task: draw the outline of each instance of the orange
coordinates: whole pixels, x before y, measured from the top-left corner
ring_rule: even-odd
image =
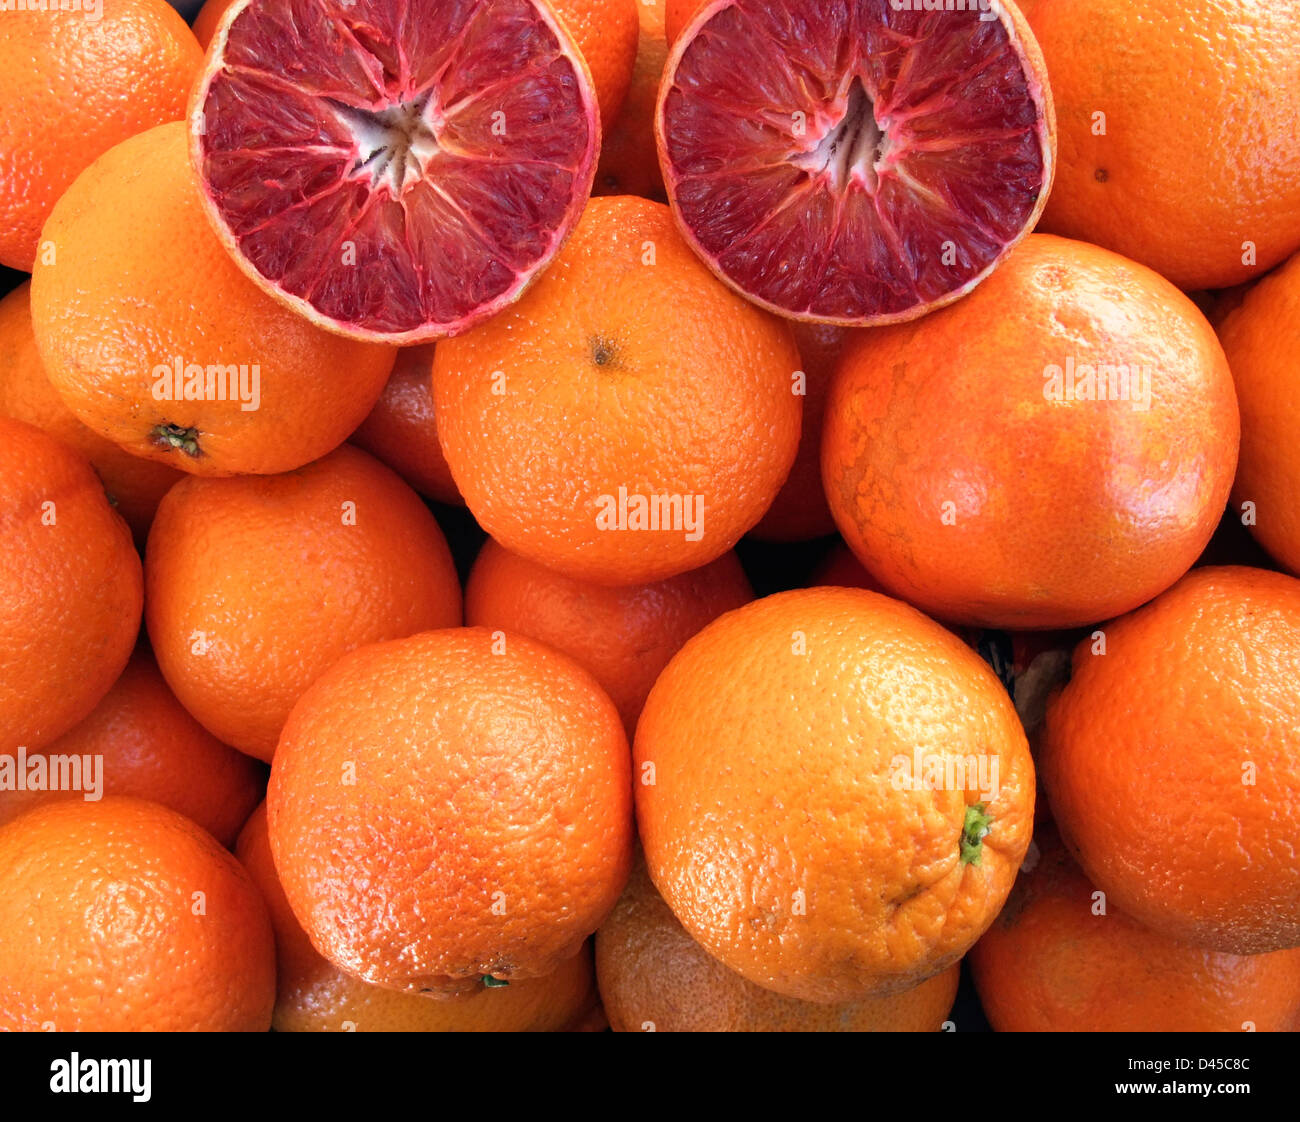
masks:
[[[156,125],[181,118],[203,55],[193,34],[166,0],[103,0],[101,4],[62,10],[10,5],[4,14],[4,30],[0,38],[0,103],[6,107],[0,122],[0,265],[32,271],[43,226],[54,204],[82,170],[120,141]]]
[[[304,695],[289,718],[273,766],[268,795],[269,839],[285,894],[316,949],[353,977],[401,991],[437,994],[474,993],[490,978],[511,982],[552,974],[577,953],[614,905],[630,870],[633,834],[628,746],[616,709],[589,674],[565,657],[529,639],[467,629],[438,631],[362,648],[336,663]]]
[[[621,111],[603,138],[594,191],[596,195],[635,195],[666,203],[667,196],[659,166],[654,124],[660,82],[668,55],[662,0],[635,0],[640,26],[636,57],[628,92]]]
[[[809,587],[825,586],[859,588],[875,592],[885,592],[877,580],[869,574],[847,546],[842,541],[836,543],[815,570],[809,581]]]
[[[314,464],[280,476],[221,479],[186,478],[165,497],[151,531],[146,556],[147,626],[162,672],[184,706],[218,739],[269,762],[289,712],[307,687],[326,669],[355,647],[461,623],[460,585],[445,538],[430,511],[395,474],[361,451],[346,445]]]
[[[464,505],[438,442],[432,392],[433,344],[400,349],[394,369],[384,390],[369,416],[351,437],[351,442],[369,452],[403,477],[405,481],[422,494],[440,503],[459,506]]]
[[[667,40],[670,46],[674,43],[681,32],[699,10],[706,6],[707,0],[665,0],[665,28]]]
[[[387,382],[397,352],[391,347],[354,342],[318,329],[259,290],[231,260],[204,218],[187,154],[185,125],[178,121],[134,137],[106,153],[79,177],[54,209],[43,235],[56,251],[36,264],[32,285],[32,315],[38,346],[51,382],[75,415],[94,431],[135,454],[201,475],[284,472],[321,457],[342,442],[365,418]]]
[[[437,345],[434,366],[434,394],[441,445],[468,507],[488,533],[510,551],[576,579],[611,585],[650,583],[701,567],[727,552],[759,520],[777,494],[793,463],[799,439],[801,400],[793,391],[800,362],[789,325],[753,307],[721,284],[682,242],[667,207],[633,197],[593,198],[573,235],[548,272],[518,303],[486,324]]]
[[[725,615],[688,642],[663,671],[642,712],[634,747],[637,818],[651,879],[685,929],[708,953],[752,983],[804,1001],[848,1002],[909,989],[953,966],[988,926],[1005,898],[1031,836],[1035,774],[1024,735],[1007,692],[982,660],[950,632],[898,601],[863,590],[824,588],[778,594]]]
[[[651,584],[609,588],[571,579],[516,556],[489,538],[480,553],[466,584],[466,624],[519,634],[548,644],[589,671],[617,706],[630,738],[645,700],[661,670],[688,639],[719,616],[754,599],[752,589],[735,553],[728,553],[704,568]]]
[[[1062,836],[1088,876],[1122,910],[1160,934],[1228,954],[1259,954],[1300,945],[1300,866],[1294,859],[1295,826],[1300,808],[1300,582],[1286,575],[1239,567],[1198,569],[1153,603],[1109,626],[1075,648],[1072,681],[1048,708],[1042,756],[1044,786]]]
[[[1018,1032],[1123,1032],[1294,1031],[1300,1024],[1300,949],[1250,956],[1208,952],[1144,928],[1109,903],[1080,872],[1049,828],[1036,833],[1034,861],[1027,859],[1004,910],[968,957],[984,1011],[995,1030]]]
[[[202,48],[206,51],[222,18],[237,0],[206,0],[193,22],[193,31]]]
[[[1239,441],[1239,421],[1231,374],[1211,326],[1185,297],[1152,271],[1095,246],[1034,234],[970,297],[921,321],[853,335],[832,386],[823,441],[823,475],[832,511],[851,549],[885,588],[942,620],[1017,630],[1079,627],[1129,611],[1164,591],[1190,568],[1213,535],[1232,486]]]
[[[275,994],[274,942],[265,906],[246,871],[202,829],[173,810],[142,800],[110,796],[97,804],[64,800],[43,805],[0,828],[0,933],[0,1029],[61,1031],[267,1031]]]
[[[142,570],[126,524],[112,511],[102,485],[84,457],[26,423],[0,418],[0,641],[0,754],[22,747],[37,752],[87,716],[107,692],[124,668],[137,639],[142,607]]]
[[[1245,294],[1238,309],[1229,313],[1219,332],[1236,384],[1242,423],[1241,457],[1232,503],[1239,515],[1249,507],[1252,532],[1265,549],[1293,574],[1300,575],[1300,402],[1295,391],[1295,370],[1300,351],[1300,254]]]
[[[821,439],[827,399],[832,376],[851,329],[826,324],[796,323],[793,327],[802,360],[803,381],[799,388],[803,395],[802,433],[797,457],[785,484],[762,519],[751,532],[751,536],[760,540],[776,542],[806,541],[836,533],[836,525],[827,501],[821,475]]]
[[[639,862],[617,907],[596,934],[596,964],[604,1007],[614,1031],[803,1032],[938,1031],[950,1011],[958,986],[960,967],[955,964],[912,990],[846,1004],[823,1004],[790,999],[750,983],[708,955],[685,931],[654,888],[643,864]]]
[[[44,749],[43,756],[94,760],[103,784],[94,795],[127,795],[160,803],[191,819],[227,847],[232,846],[241,827],[262,796],[265,774],[256,762],[216,740],[184,710],[167,686],[148,650],[138,649],[120,677],[89,717]],[[34,791],[0,790],[0,822],[5,822],[41,802],[62,798],[81,798],[92,777],[82,762],[83,787],[79,790]]]
[[[34,425],[85,455],[101,478],[118,513],[125,519],[142,545],[161,497],[183,474],[168,466],[134,456],[86,427],[70,411],[48,381],[36,347],[30,312],[30,282],[25,282],[0,301],[0,414]]]
[[[1105,246],[1148,265],[1184,289],[1223,288],[1258,275],[1300,249],[1300,28],[1290,7],[1253,0],[1142,0],[1052,0],[1036,4],[1026,13],[1046,60],[1058,118],[1059,166],[1041,229]]]
[[[272,1026],[277,1031],[373,1031],[377,1032],[558,1031],[577,1026],[598,1004],[590,948],[564,961],[553,975],[535,979],[523,979],[501,987],[483,987],[461,1000],[438,1001],[422,995],[400,993],[362,982],[343,973],[318,954],[294,916],[278,880],[269,845],[265,804],[257,808],[241,832],[236,852],[266,899],[275,933],[277,956],[277,994]]]

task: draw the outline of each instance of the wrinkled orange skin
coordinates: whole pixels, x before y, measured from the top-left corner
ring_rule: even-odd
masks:
[[[1219,333],[1236,383],[1242,421],[1241,458],[1233,493],[1234,513],[1240,513],[1245,503],[1254,503],[1254,523],[1250,530],[1268,552],[1294,575],[1300,575],[1300,396],[1296,391],[1297,357],[1300,353],[1300,254],[1279,270],[1262,280],[1242,297],[1237,309],[1228,313]]]
[[[704,568],[653,584],[609,588],[570,579],[520,558],[489,539],[480,553],[466,584],[466,625],[520,634],[551,646],[587,669],[617,705],[630,739],[645,699],[662,669],[686,641],[717,617],[753,600],[753,591],[736,555],[730,552]]]
[[[143,647],[135,652],[123,673],[91,714],[44,750],[48,756],[100,756],[103,760],[103,794],[129,796],[160,803],[189,818],[229,849],[263,792],[266,772],[255,761],[216,740],[179,704],[165,683],[151,654]],[[6,822],[41,802],[82,797],[82,791],[20,791],[0,790],[0,823]]]
[[[404,993],[473,994],[486,974],[510,981],[551,975],[576,954],[614,905],[630,871],[633,838],[629,751],[617,710],[590,675],[565,657],[521,636],[496,637],[482,629],[454,629],[361,648],[337,663],[316,682],[295,707],[276,752],[268,794],[269,833],[276,867],[292,910],[320,953],[354,977]]]
[[[1041,230],[1100,244],[1148,265],[1183,289],[1223,288],[1259,275],[1300,249],[1300,26],[1291,7],[1252,0],[1142,0],[1041,0],[1025,12],[1046,60],[1058,117],[1059,167]],[[1256,246],[1256,263],[1242,262],[1247,240]]]
[[[32,284],[32,314],[37,343],[50,382],[80,421],[133,454],[199,475],[266,474],[288,471],[323,456],[344,441],[366,417],[387,381],[396,355],[396,348],[350,341],[317,328],[260,291],[233,262],[204,217],[186,148],[186,126],[178,121],[133,137],[104,155],[79,177],[55,207],[43,236],[57,247],[54,263],[37,262]],[[243,410],[241,400],[158,400],[155,368],[174,368],[178,357],[188,366],[258,367],[261,395],[257,410]],[[160,424],[197,432],[198,455],[190,455],[158,439]]]
[[[1198,569],[1153,603],[1105,628],[1105,654],[1093,654],[1095,639],[1085,639],[1075,650],[1072,680],[1048,707],[1041,761],[1045,789],[1062,836],[1090,879],[1121,909],[1157,932],[1211,950],[1234,954],[1259,954],[1300,945],[1300,867],[1294,859],[1295,824],[1300,815],[1300,693],[1295,689],[1300,658],[1300,581],[1283,574],[1238,567]]]
[[[1004,901],[1031,835],[1035,776],[1026,739],[1006,691],[980,657],[948,631],[899,602],[864,590],[823,588],[774,595],[724,616],[687,643],[661,675],[644,707],[634,746],[638,826],[652,880],[686,930],[714,957],[752,983],[801,1000],[842,1003],[909,989],[955,964],[986,928]],[[897,756],[910,764],[917,749],[930,758],[986,757],[984,776],[955,774],[952,789],[906,789],[895,785]],[[960,860],[967,807],[983,803],[992,822],[977,865]],[[992,759],[998,760],[997,790],[992,792]]]
[[[32,329],[30,306],[30,282],[24,282],[0,301],[0,414],[34,425],[85,455],[101,478],[116,509],[131,527],[137,542],[142,546],[160,499],[183,474],[168,466],[134,456],[83,425],[63,402],[50,383],[40,359]]]
[[[1005,908],[968,957],[984,1011],[995,1030],[1015,1032],[1186,1032],[1295,1031],[1300,1013],[1300,949],[1246,957],[1207,951],[1148,930],[1107,902],[1074,864],[1050,828],[1035,833],[1036,861],[1027,859]]]
[[[614,1031],[713,1032],[938,1031],[950,1011],[958,986],[960,967],[956,964],[915,988],[896,994],[845,1004],[823,1004],[795,1000],[754,985],[712,958],[687,934],[653,886],[642,862],[638,862],[624,894],[596,935],[596,965],[604,1007]]]
[[[519,980],[505,987],[481,987],[462,1000],[437,1001],[426,996],[400,993],[362,982],[337,969],[317,952],[294,916],[278,880],[269,844],[265,803],[252,814],[239,837],[236,852],[266,900],[275,934],[277,957],[277,998],[271,1027],[280,1032],[366,1031],[381,1032],[489,1032],[558,1031],[577,1027],[598,1005],[591,954],[588,948],[562,963],[555,973],[543,978]]]
[[[0,417],[0,752],[11,753],[21,746],[38,752],[86,717],[106,694],[128,661],[139,631],[142,603],[142,569],[127,526],[110,506],[101,484],[85,457],[28,424]]]
[[[438,440],[431,383],[434,345],[401,348],[386,387],[371,413],[351,437],[351,442],[385,463],[421,494],[443,504],[464,506]]]
[[[187,478],[164,498],[151,532],[146,554],[147,626],[162,672],[184,706],[220,740],[269,763],[290,710],[312,681],[347,652],[370,643],[461,623],[461,588],[445,538],[428,508],[394,473],[360,450],[346,445],[313,464],[284,475],[210,479]]]
[[[1045,235],[1032,235],[971,297],[917,323],[856,334],[847,348],[832,388],[823,438],[823,476],[832,510],[850,548],[886,589],[940,618],[963,624],[1022,630],[1084,626],[1132,610],[1169,587],[1191,567],[1214,533],[1232,485],[1240,437],[1236,398],[1226,360],[1209,324],[1185,297],[1154,273],[1102,249]],[[1151,408],[1132,400],[1052,400],[1045,370],[1079,364],[1126,364],[1151,370]]]
[[[267,1031],[275,993],[274,942],[266,908],[248,874],[232,855],[190,820],[156,803],[110,796],[100,802],[56,801],[36,808],[0,828],[0,933],[0,1029],[109,1032],[176,1031]]]
[[[186,23],[165,0],[103,0],[102,18],[92,21],[84,11],[6,10],[0,46],[0,103],[6,108],[0,119],[0,264],[25,271],[33,270],[44,224],[57,200],[85,168],[120,141],[154,126],[181,118],[203,55]]]
[[[749,305],[718,282],[680,239],[666,206],[625,196],[593,199],[554,265],[514,307],[464,335],[439,342],[434,359],[434,396],[441,446],[468,506],[486,531],[509,550],[568,576],[611,586],[653,582],[701,567],[730,550],[761,518],[789,474],[799,442],[801,400],[792,391],[800,360],[789,325]],[[602,528],[602,498],[616,499],[622,487],[631,495],[678,496],[703,505],[701,534],[689,541],[683,529]]]
[[[659,165],[654,130],[654,119],[659,86],[668,52],[664,28],[664,12],[661,0],[635,0],[640,26],[636,59],[628,92],[619,115],[605,131],[593,194],[601,195],[634,195],[666,203],[666,193]]]

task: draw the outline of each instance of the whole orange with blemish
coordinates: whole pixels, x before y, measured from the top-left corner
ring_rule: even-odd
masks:
[[[616,708],[589,674],[566,657],[532,640],[475,628],[436,631],[358,649],[328,670],[295,705],[276,752],[268,794],[270,844],[286,897],[316,949],[342,970],[364,981],[411,993],[468,994],[482,988],[485,976],[510,982],[552,974],[579,951],[617,901],[630,868],[633,836],[628,745]]]
[[[1192,566],[1214,533],[1228,497],[1238,458],[1239,420],[1231,373],[1212,328],[1186,297],[1152,271],[1103,249],[1046,235],[1033,235],[971,296],[918,322],[855,334],[845,350],[831,390],[823,439],[823,475],[832,511],[851,549],[885,588],[937,617],[957,623],[1019,630],[1069,628],[1108,619],[1143,604],[1170,586]]]
[[[105,1032],[186,1031],[265,1031],[270,1027],[275,991],[274,941],[266,907],[251,878],[235,858],[189,819],[157,803],[111,796],[100,802],[58,801],[37,807],[0,828],[0,932],[0,1029]]]
[[[240,834],[236,853],[265,897],[275,932],[277,959],[277,997],[271,1026],[277,1031],[478,1032],[560,1031],[578,1026],[598,1005],[590,948],[564,961],[553,974],[494,987],[482,986],[460,1000],[437,1001],[423,995],[402,993],[363,982],[339,970],[315,950],[293,913],[281,887],[270,850],[265,803],[256,809]]]
[[[774,595],[723,616],[686,644],[660,676],[643,710],[634,745],[637,818],[650,876],[681,924],[709,953],[750,982],[804,1001],[848,1002],[909,989],[953,966],[979,937],[1002,905],[1030,839],[1034,804],[1034,770],[1024,734],[1006,690],[977,654],[939,625],[899,601],[857,589],[821,588]]]
[[[710,956],[689,936],[656,891],[643,864],[639,862],[617,906],[596,935],[596,967],[603,1004],[613,1031],[804,1032],[938,1031],[951,1010],[958,986],[960,967],[956,964],[912,989],[844,1004],[827,1004],[791,999],[751,983]]]
[[[345,445],[315,463],[282,475],[220,479],[186,478],[165,497],[151,530],[146,555],[146,617],[150,638],[164,676],[185,707],[218,739],[269,762],[293,705],[316,678],[347,652],[367,644],[461,623],[461,589],[450,551],[436,520],[414,492],[391,471],[361,450]]]
[[[1300,813],[1300,581],[1283,574],[1239,567],[1197,569],[1152,603],[1100,630],[1075,648],[1072,680],[1048,707],[1041,758],[1044,784],[1061,835],[1091,880],[1121,909],[1156,932],[1211,950],[1244,956],[1300,946],[1300,866],[1294,859],[1295,824]]]
[[[88,717],[44,749],[43,756],[97,759],[103,786],[95,795],[121,795],[146,799],[167,806],[195,822],[226,847],[232,846],[241,827],[262,796],[266,770],[247,756],[216,740],[182,707],[168,687],[147,648],[136,650],[124,672]],[[64,789],[45,791],[0,790],[0,822],[4,822],[44,801],[83,797],[83,790]]]
[[[753,590],[735,553],[728,553],[703,568],[655,583],[611,588],[572,579],[512,554],[489,538],[479,554],[466,585],[466,624],[520,634],[540,641],[567,655],[591,673],[616,704],[630,737],[633,733],[644,701],[663,667],[688,639],[720,615],[753,600]]]
[[[1300,1023],[1300,949],[1245,956],[1208,951],[1147,929],[1113,906],[1078,869],[1049,827],[1036,832],[1034,861],[1027,859],[1005,908],[968,956],[983,1009],[995,1030],[1018,1032],[1129,1032],[1294,1031]]]
[[[39,356],[32,327],[30,304],[30,282],[24,282],[0,301],[0,414],[34,425],[85,455],[97,471],[118,513],[125,519],[142,545],[159,502],[168,489],[183,476],[172,467],[135,456],[85,426],[73,414],[51,385]]]
[[[137,640],[142,609],[142,573],[128,527],[110,506],[102,484],[83,456],[28,424],[0,417],[0,624],[0,753],[11,753],[21,746],[36,752],[73,727],[94,709],[121,673]]]
[[[177,122],[152,129],[113,148],[83,172],[57,203],[43,234],[57,251],[37,263],[31,289],[33,327],[47,375],[64,402],[86,426],[132,453],[197,475],[268,474],[287,471],[320,458],[343,442],[364,420],[385,386],[396,356],[396,348],[352,341],[315,327],[261,291],[235,265],[204,217],[188,156],[185,123]]]
[[[745,302],[714,277],[684,243],[666,206],[622,195],[591,200],[576,230],[546,274],[513,307],[469,332],[438,343],[434,363],[434,390],[438,429],[444,453],[469,509],[488,533],[510,551],[574,578],[609,585],[639,584],[665,579],[706,565],[731,549],[762,517],[784,482],[797,452],[802,401],[793,391],[800,360],[789,325]]]

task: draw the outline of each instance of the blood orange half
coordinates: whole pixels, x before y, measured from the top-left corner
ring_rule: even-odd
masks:
[[[590,195],[600,140],[599,114],[590,75],[570,35],[542,0],[236,0],[217,29],[191,104],[191,150],[209,217],[235,259],[262,287],[321,326],[352,337],[405,345],[459,333],[513,302],[554,257]]]
[[[702,7],[676,40],[661,86],[656,125],[661,165],[675,214],[692,246],[723,280],[758,304],[790,318],[851,326],[910,320],[960,298],[978,284],[1036,223],[1050,191],[1055,161],[1055,121],[1043,59],[1023,17],[1012,4],[940,3],[924,0],[713,0]]]

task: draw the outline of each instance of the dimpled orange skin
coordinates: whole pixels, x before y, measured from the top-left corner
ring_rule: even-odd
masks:
[[[173,810],[142,800],[110,796],[100,802],[62,801],[43,805],[0,828],[0,931],[0,1029],[71,1031],[265,1031],[270,1027],[275,991],[274,942],[265,904],[245,869],[207,833]]]
[[[1197,569],[1155,602],[1105,628],[1105,656],[1091,654],[1093,640],[1086,640],[1075,650],[1073,679],[1048,707],[1041,761],[1045,788],[1063,838],[1092,881],[1120,908],[1155,931],[1212,950],[1235,954],[1259,954],[1300,945],[1300,869],[1295,860],[1295,826],[1300,807],[1300,581],[1283,574],[1238,567]]]
[[[983,1010],[995,1030],[1015,1032],[1087,1031],[1092,1032],[1294,1031],[1300,1012],[1300,949],[1245,957],[1206,951],[1146,929],[1107,902],[1100,916],[1096,889],[1079,870],[1048,828],[1037,831],[1034,844],[1041,852],[1031,870],[1028,858],[1005,908],[968,956]]]
[[[473,993],[485,974],[512,981],[549,975],[576,953],[613,907],[630,870],[633,836],[628,745],[616,708],[584,669],[540,644],[511,634],[503,640],[480,628],[432,632],[355,651],[327,671],[295,706],[277,751],[267,796],[272,851],[286,896],[316,949],[352,976],[393,989],[437,995]]]
[[[832,386],[823,441],[823,477],[832,510],[850,548],[890,592],[942,619],[964,624],[1022,630],[1083,626],[1129,611],[1168,588],[1190,568],[1212,537],[1231,489],[1239,442],[1239,419],[1230,371],[1210,325],[1184,296],[1154,273],[1105,250],[1045,235],[1031,235],[982,287],[958,304],[912,324],[859,333],[848,346]],[[1126,365],[1150,369],[1151,408],[1135,400],[1049,399],[1048,366],[1065,369],[1068,363]]]
[[[957,963],[1000,909],[1031,837],[1035,773],[1023,731],[1006,691],[979,656],[940,626],[900,602],[863,590],[823,588],[774,595],[724,616],[687,643],[661,675],[643,709],[633,749],[637,819],[652,880],[684,927],[709,953],[752,983],[805,1001],[848,1002],[908,989]],[[974,765],[963,790],[954,767],[953,789],[903,790],[900,756],[910,765],[914,750],[940,762],[970,756]],[[968,807],[983,804],[992,829],[982,840],[979,865],[960,860]]]
[[[668,661],[687,640],[720,615],[753,600],[753,590],[735,553],[728,553],[704,568],[653,584],[608,588],[570,579],[520,558],[489,539],[478,556],[466,585],[466,624],[521,634],[555,648],[588,670],[615,702],[630,738],[649,690]]]
[[[260,291],[233,263],[205,219],[186,152],[186,126],[179,121],[143,133],[114,148],[83,173],[56,206],[43,235],[57,247],[53,264],[37,263],[32,282],[32,315],[38,346],[52,384],[82,423],[131,452],[198,475],[267,474],[291,470],[331,452],[363,421],[384,388],[397,354],[394,348],[350,341],[316,328]],[[155,397],[170,385],[155,377],[157,367],[175,368],[178,357],[185,366],[247,367],[249,381],[256,366],[260,384],[259,400],[178,400]],[[192,455],[160,439],[160,425],[195,433],[199,455]]]
[[[956,964],[913,989],[901,993],[844,1004],[824,1004],[790,999],[752,984],[709,956],[685,931],[655,889],[640,861],[619,903],[596,935],[596,966],[604,1007],[614,1031],[799,1032],[938,1031],[951,1009],[958,986],[960,966]]]
[[[142,545],[160,499],[183,474],[168,466],[136,457],[86,427],[70,411],[49,382],[35,344],[30,311],[30,282],[25,282],[0,301],[0,414],[34,425],[85,455],[98,473],[116,509],[132,529],[138,543]]]
[[[115,144],[138,132],[183,116],[190,88],[202,59],[202,51],[184,21],[165,0],[103,0],[101,19],[91,20],[89,6],[86,11],[6,10],[0,45],[0,102],[6,109],[0,120],[0,264],[31,272],[43,225],[56,201],[82,170]]]
[[[29,424],[0,417],[0,752],[10,753],[20,747],[37,752],[89,715],[125,667],[138,635],[142,604],[142,569],[127,526],[111,509],[102,485],[85,458]]]
[[[344,654],[360,646],[436,628],[457,626],[462,620],[461,590],[451,554],[436,520],[414,492],[391,471],[357,448],[344,446],[315,463],[281,476],[183,480],[163,501],[151,531],[146,554],[146,622],[159,665],[182,704],[218,739],[269,763],[290,710],[309,685]]]
[[[1255,522],[1250,531],[1269,553],[1293,574],[1300,575],[1300,396],[1296,392],[1296,363],[1300,350],[1300,254],[1279,270],[1262,280],[1246,294],[1239,308],[1228,315],[1219,333],[1236,383],[1242,418],[1242,454],[1233,494],[1234,506],[1240,511],[1247,502],[1255,504]]]
[[[383,393],[368,417],[351,437],[351,442],[373,455],[402,476],[405,481],[423,495],[446,505],[464,506],[438,441],[431,383],[434,345],[400,348],[395,366]]]
[[[1025,12],[1046,60],[1058,117],[1059,167],[1041,229],[1102,245],[1145,263],[1184,289],[1223,288],[1259,275],[1300,248],[1300,26],[1291,7],[1258,0],[1143,0],[1042,0]],[[1255,246],[1256,263],[1243,263],[1247,241]]]
[[[378,1032],[561,1031],[575,1024],[598,1005],[590,949],[586,949],[562,963],[555,973],[542,978],[518,980],[505,987],[481,987],[462,1000],[437,1001],[421,995],[400,993],[362,982],[338,970],[315,950],[293,913],[279,883],[270,850],[264,803],[252,814],[239,837],[236,853],[265,897],[275,932],[277,955],[277,999],[271,1027],[280,1032],[369,1031]]]
[[[103,794],[131,796],[160,803],[188,817],[229,849],[263,792],[266,771],[253,760],[216,740],[184,709],[169,690],[150,653],[142,647],[136,651],[121,676],[90,715],[44,750],[47,756],[102,757]],[[29,791],[0,790],[0,824],[39,803],[64,798],[82,798],[81,790]]]
[[[434,365],[434,392],[441,445],[468,506],[485,530],[509,550],[571,577],[611,585],[647,583],[699,568],[727,552],[763,516],[789,473],[799,442],[801,400],[791,390],[800,361],[789,325],[747,304],[716,280],[684,244],[666,207],[641,198],[594,198],[556,262],[520,302],[488,323],[438,345]],[[602,525],[601,515],[613,509],[622,487],[629,496],[673,496],[702,514],[697,540],[688,540],[686,524],[657,530]]]

